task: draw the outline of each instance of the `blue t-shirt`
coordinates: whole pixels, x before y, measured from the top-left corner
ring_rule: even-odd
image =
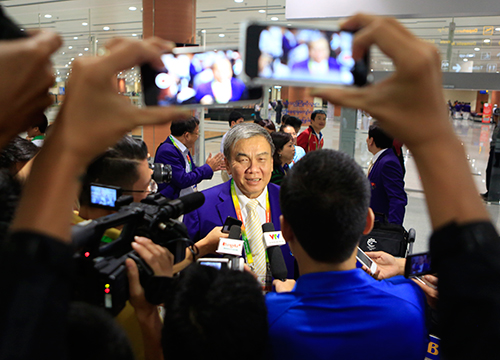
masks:
[[[428,336],[425,324],[425,297],[420,288],[412,282],[400,276],[385,281],[377,281],[360,269],[346,271],[315,273],[303,275],[299,278],[293,291],[288,293],[269,293],[266,298],[268,310],[270,344],[273,359],[309,359],[345,359],[422,360],[425,356]]]

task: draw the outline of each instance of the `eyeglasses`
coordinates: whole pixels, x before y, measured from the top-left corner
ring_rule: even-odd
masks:
[[[152,179],[151,179],[149,184],[147,190],[128,190],[124,189],[121,191],[126,192],[138,192],[142,193],[146,192],[152,194],[154,194],[158,192],[158,184]]]

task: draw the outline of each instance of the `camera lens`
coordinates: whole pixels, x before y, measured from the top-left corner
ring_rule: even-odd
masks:
[[[159,184],[162,183],[168,183],[171,181],[172,177],[172,170],[170,165],[166,164],[159,163],[155,163],[151,165],[151,167],[153,171],[152,178],[155,182]]]

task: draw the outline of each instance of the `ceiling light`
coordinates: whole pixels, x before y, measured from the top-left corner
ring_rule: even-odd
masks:
[[[480,51],[480,48],[477,47],[473,49],[476,51]]]
[[[242,0],[233,0],[237,3],[241,3],[244,1]]]
[[[96,43],[100,41],[98,40],[96,40]]]
[[[492,41],[489,39],[484,39],[483,43],[484,42],[485,43],[489,43]]]
[[[50,19],[48,18],[52,18],[52,15],[50,14],[45,14],[44,17]]]
[[[200,31],[203,33],[206,33],[206,30],[204,29]]]
[[[138,9],[136,7],[132,6],[128,8],[130,11],[135,11]]]
[[[132,34],[133,37],[136,37],[138,35],[136,34]]]
[[[22,28],[19,30],[23,31],[26,29]]]
[[[65,55],[65,52],[62,52],[62,55]]]
[[[82,22],[83,27],[84,26],[87,26],[89,24],[86,22]]]
[[[71,62],[72,61],[76,58],[72,57],[74,58],[71,58]]]
[[[104,29],[103,30],[107,31],[110,30],[110,27],[106,26],[102,28]]]
[[[261,13],[265,13],[267,11],[263,9],[262,9],[257,12]]]
[[[77,40],[78,40],[78,37],[76,36],[72,39]]]
[[[224,36],[225,38],[225,34],[219,34],[219,37],[223,38]]]
[[[70,49],[74,48],[72,46],[68,46],[68,49],[72,50]]]
[[[84,48],[84,51],[88,51],[90,49],[88,48]]]
[[[66,64],[65,67],[68,67],[68,64]]]
[[[495,31],[500,31],[500,27],[496,27],[498,28],[495,28]]]
[[[292,26],[292,24],[290,23],[288,23],[287,26]]]
[[[469,54],[466,56],[470,57],[474,57],[476,55],[472,54]]]
[[[278,21],[280,19],[277,17],[271,17],[270,20],[274,21]]]
[[[466,62],[469,60],[466,58],[464,58],[463,61]]]
[[[78,56],[83,56],[83,53],[79,53]]]
[[[73,62],[71,61],[67,64],[71,64]]]

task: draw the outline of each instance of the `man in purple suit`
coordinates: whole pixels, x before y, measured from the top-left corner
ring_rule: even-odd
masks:
[[[228,216],[241,219],[247,232],[250,222],[249,218],[252,212],[248,207],[251,202],[256,203],[255,210],[258,214],[259,228],[262,224],[272,222],[276,231],[280,230],[280,223],[279,219],[281,212],[279,201],[279,186],[269,183],[273,167],[273,160],[274,146],[268,132],[258,124],[241,123],[231,128],[226,137],[224,145],[224,153],[226,161],[226,169],[233,179],[204,191],[205,199],[204,205],[198,209],[184,216],[184,222],[188,229],[191,239],[197,241],[207,235],[214,227],[223,225]],[[294,278],[294,259],[290,252],[288,245],[283,245],[281,249],[288,269],[288,278]],[[265,251],[260,251],[249,242],[250,246],[250,253],[244,249],[248,264],[249,259],[255,259],[256,264],[261,255],[265,259]],[[266,277],[266,274],[258,274]],[[267,276],[269,281],[269,270]]]
[[[386,134],[380,127],[375,124],[370,126],[367,140],[368,150],[374,155],[370,164],[368,172],[368,177],[371,187],[371,197],[370,206],[376,215],[380,213],[387,217],[388,222],[402,225],[405,212],[405,207],[407,203],[407,196],[404,190],[403,170],[397,156],[392,149],[393,139]],[[378,216],[378,220],[383,220],[383,217]]]
[[[335,58],[330,56],[331,50],[327,39],[321,36],[320,38],[310,41],[308,45],[309,49],[309,58],[293,65],[292,72],[302,75],[304,74],[316,76],[327,76],[340,71],[340,67]]]

